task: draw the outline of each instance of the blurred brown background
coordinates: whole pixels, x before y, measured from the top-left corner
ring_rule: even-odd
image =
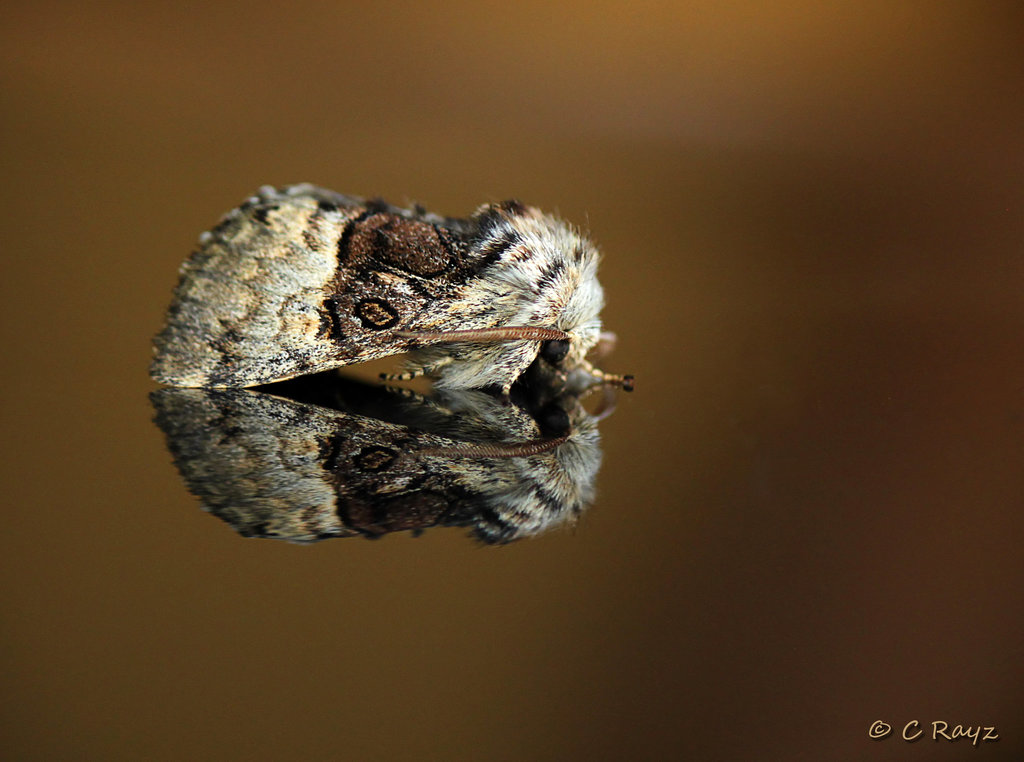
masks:
[[[3,701],[0,752],[5,759],[1020,759],[1024,751],[1024,552],[1024,97],[1024,19],[1016,3],[657,3],[222,3],[217,5],[17,2],[6,6],[0,36],[3,158],[4,511],[2,610]],[[637,374],[639,387],[602,426],[606,450],[598,502],[578,527],[499,549],[477,548],[456,530],[304,546],[243,539],[200,511],[173,468],[147,402],[149,340],[160,324],[179,265],[201,232],[260,185],[301,181],[461,216],[483,202],[516,196],[586,226],[605,251],[606,323],[621,339],[607,369]],[[999,743],[902,742],[898,731],[911,720],[997,726]],[[869,740],[873,721],[893,724],[894,737]]]

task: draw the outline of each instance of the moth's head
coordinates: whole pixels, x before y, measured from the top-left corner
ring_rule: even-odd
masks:
[[[547,290],[542,292],[542,297],[548,300],[551,312],[557,315],[554,327],[566,334],[566,338],[542,342],[538,356],[555,366],[568,370],[578,367],[583,363],[587,355],[599,342],[602,326],[600,316],[604,303],[604,293],[597,277],[599,253],[592,243],[582,238],[575,238],[572,254],[562,261],[562,277],[552,282]]]
[[[592,329],[588,328],[584,330],[566,332],[566,338],[550,339],[540,342],[537,357],[543,362],[555,369],[567,372],[582,366],[585,362],[587,354],[598,344],[600,336],[600,328]]]
[[[597,247],[565,222],[532,208],[511,202],[478,210],[482,232],[474,245],[482,252],[497,251],[501,253],[466,290],[468,294],[447,306],[448,323],[471,319],[486,327],[427,331],[395,331],[397,336],[435,345],[420,353],[414,362],[429,373],[439,369],[440,386],[448,388],[498,386],[506,391],[531,365],[538,364],[564,378],[580,370],[595,380],[626,386],[622,378],[594,370],[585,357],[602,341],[600,313],[604,304],[604,293],[596,275],[600,258]],[[440,344],[456,344],[460,346],[441,349]]]

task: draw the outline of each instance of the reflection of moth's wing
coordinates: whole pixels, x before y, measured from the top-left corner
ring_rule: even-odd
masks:
[[[441,525],[471,525],[484,541],[502,542],[542,530],[551,524],[579,514],[592,498],[593,482],[600,459],[595,426],[584,426],[559,447],[530,457],[472,458],[445,455],[466,442],[374,419],[242,390],[162,389],[152,394],[157,424],[165,432],[172,455],[190,490],[201,499],[203,506],[246,536],[274,537],[299,542],[354,535],[377,536],[387,532]]]
[[[334,428],[330,415],[314,415],[301,409],[280,405],[266,406],[264,398],[247,392],[228,392],[207,393],[196,390],[161,390],[153,393],[150,398],[156,410],[156,423],[164,432],[175,463],[190,490],[200,499],[204,508],[233,526],[241,535],[280,537],[301,541],[352,534],[338,521],[334,488],[325,478],[319,441],[329,437]],[[289,437],[289,429],[298,433]]]
[[[372,488],[389,452],[400,452],[409,445],[409,433],[400,427],[242,390],[211,391],[163,389],[152,394],[157,423],[167,436],[168,446],[189,489],[202,501],[203,506],[246,536],[276,537],[299,542],[358,534],[358,518],[348,526],[341,516],[345,512],[366,513],[366,504],[375,502],[371,493],[362,501],[357,493]],[[345,457],[353,460],[355,483],[338,484],[334,470]],[[409,505],[415,515],[424,517],[432,512]]]

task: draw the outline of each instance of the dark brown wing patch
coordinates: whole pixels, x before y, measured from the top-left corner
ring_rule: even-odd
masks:
[[[452,269],[456,262],[457,257],[447,236],[437,226],[386,213],[376,213],[364,218],[357,218],[343,237],[344,250],[339,250],[339,258],[347,267],[356,268],[374,267],[378,268],[392,268],[422,278],[434,278]]]

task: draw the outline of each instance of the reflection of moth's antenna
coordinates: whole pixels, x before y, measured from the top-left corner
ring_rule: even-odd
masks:
[[[568,436],[517,443],[494,443],[478,444],[468,443],[446,447],[429,448],[417,451],[418,455],[449,457],[471,457],[494,458],[528,457],[552,450],[567,441]]]
[[[524,340],[569,340],[568,334],[558,329],[527,326],[507,326],[494,328],[441,331],[394,331],[394,336],[432,343],[479,342],[500,342]]]

